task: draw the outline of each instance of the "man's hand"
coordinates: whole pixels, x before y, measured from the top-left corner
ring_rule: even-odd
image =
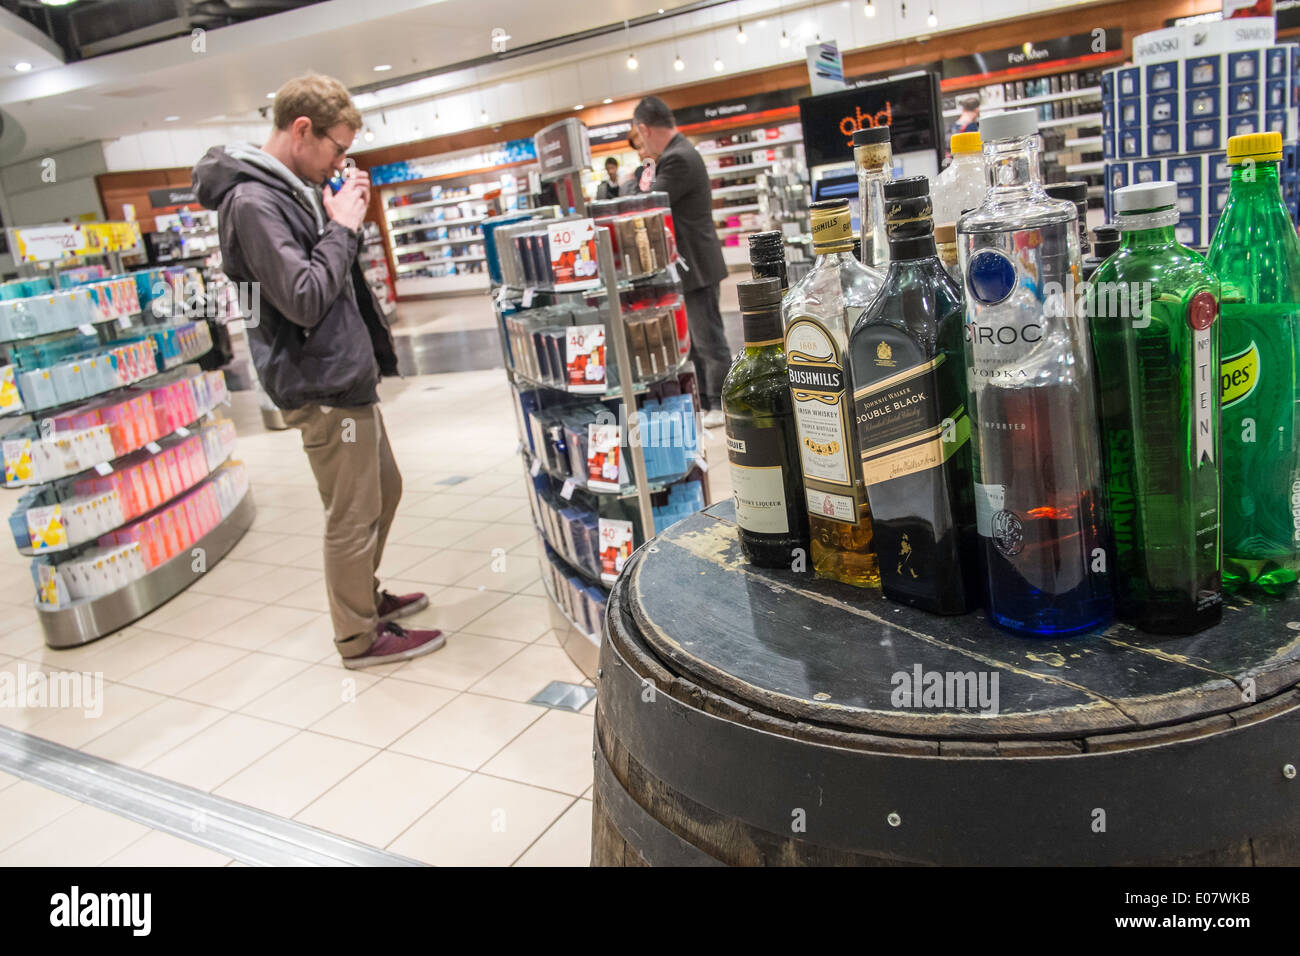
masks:
[[[327,187],[321,192],[325,210],[330,219],[353,231],[360,231],[367,210],[369,189],[367,176],[364,186],[360,184],[354,179],[349,179],[336,195]]]

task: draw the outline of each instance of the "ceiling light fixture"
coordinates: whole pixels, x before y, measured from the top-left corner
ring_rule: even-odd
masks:
[[[602,100],[602,103],[607,105],[612,103],[613,102],[612,98],[607,97]]]
[[[783,29],[780,38],[780,46],[787,49],[791,43],[790,39],[786,30]]]
[[[31,71],[33,67],[31,63],[25,61],[21,61],[13,65],[13,69],[18,72],[23,73]]]
[[[367,126],[363,133],[363,139],[367,142],[371,142],[375,139],[375,135],[373,131]]]
[[[744,31],[743,24],[738,23],[736,40],[739,44],[743,44],[747,43],[748,38]]]
[[[384,72],[388,71],[392,69],[392,64],[381,64],[373,67],[373,72]]]
[[[630,52],[626,61],[627,69],[631,71],[634,71],[638,69],[639,63],[635,54]]]
[[[276,95],[276,93],[275,92],[271,92],[266,94],[266,98],[269,99],[274,99]]]
[[[76,2],[76,0],[40,0],[43,5],[54,7],[60,7],[70,5]]]
[[[679,54],[675,59],[673,64],[674,70],[680,72],[685,70],[685,64]]]
[[[585,108],[585,104],[577,104],[572,108],[576,111],[581,110]]]
[[[767,24],[767,19],[759,19],[757,22],[757,26],[760,28],[765,28]]]
[[[480,122],[485,123],[489,122],[489,116],[488,112],[485,108],[481,110],[480,117]]]
[[[927,25],[932,28],[937,27],[938,25],[938,19],[933,8],[931,8],[927,18]]]
[[[876,16],[876,10],[872,1],[872,0],[867,0],[864,10],[865,17],[872,18]]]
[[[715,72],[721,72],[725,69],[723,61],[720,56],[715,59],[713,66]]]
[[[164,117],[164,122],[174,122],[179,121],[180,117],[176,115],[169,115]]]

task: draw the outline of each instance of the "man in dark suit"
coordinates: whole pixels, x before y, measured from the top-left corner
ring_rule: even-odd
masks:
[[[704,161],[690,142],[677,131],[672,111],[661,99],[652,96],[642,99],[633,113],[632,128],[656,163],[652,190],[667,193],[673,217],[691,341],[691,356],[696,368],[706,429],[724,425],[721,401],[722,384],[731,362],[719,305],[720,282],[728,274],[713,219],[711,185]]]

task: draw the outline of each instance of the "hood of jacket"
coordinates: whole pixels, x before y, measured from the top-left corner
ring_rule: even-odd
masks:
[[[252,144],[235,143],[230,145],[212,147],[192,170],[192,180],[198,200],[205,208],[218,209],[227,193],[241,182],[253,180],[287,193],[298,203],[310,212],[315,221],[318,235],[327,225],[319,191],[297,176],[275,157]]]

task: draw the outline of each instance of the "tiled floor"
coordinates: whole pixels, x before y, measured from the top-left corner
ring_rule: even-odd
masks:
[[[0,723],[412,858],[436,864],[586,865],[590,844],[592,703],[580,713],[551,711],[525,702],[551,680],[585,681],[561,649],[549,626],[507,384],[500,369],[412,378],[383,384],[383,411],[406,486],[381,571],[389,590],[428,592],[431,605],[410,621],[447,630],[446,648],[413,662],[360,671],[342,669],[332,645],[321,567],[322,509],[296,432],[266,432],[250,393],[236,393],[231,413],[239,429],[238,457],[248,463],[258,514],[255,526],[223,561],[178,598],[118,634],[73,650],[46,649],[32,608],[28,563],[7,548],[0,555],[0,669],[101,671],[105,682],[103,715],[90,720],[79,711],[0,709]],[[220,854],[0,773],[0,863],[213,865],[229,863]],[[708,435],[713,499],[729,494],[720,429]],[[491,565],[495,547],[505,551],[505,568]],[[13,492],[0,492],[0,503],[12,508]],[[439,483],[452,475],[469,477],[456,485]]]

